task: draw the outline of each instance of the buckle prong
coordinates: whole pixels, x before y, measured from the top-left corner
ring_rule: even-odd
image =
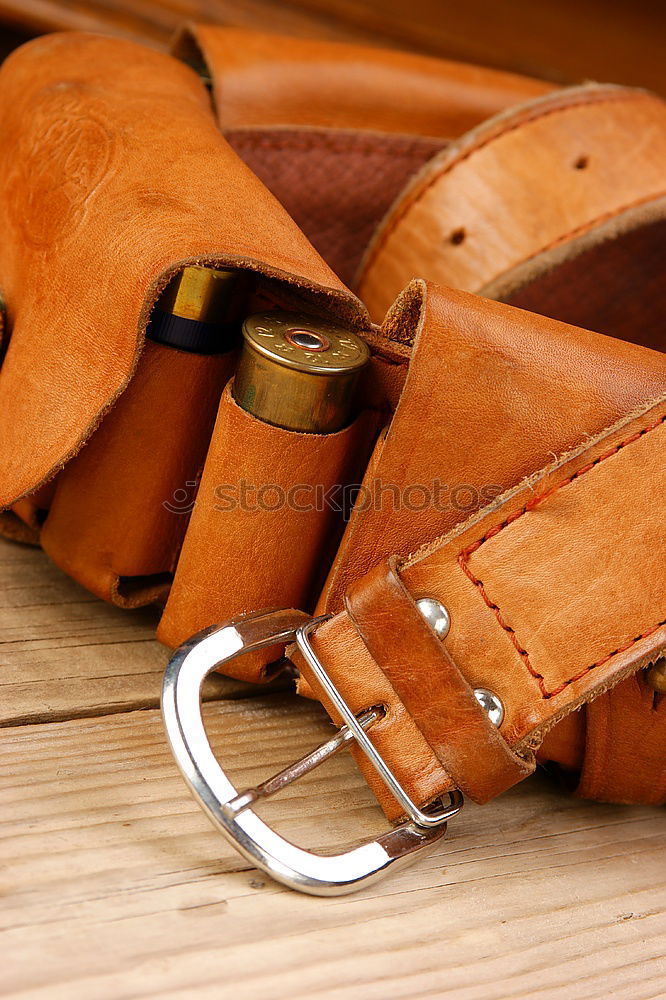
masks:
[[[252,805],[289,785],[356,740],[367,753],[364,742],[370,743],[365,731],[381,718],[379,710],[370,709],[356,717],[332,684],[310,645],[308,635],[319,622],[298,611],[271,611],[243,617],[198,633],[176,651],[167,667],[163,683],[162,710],[168,740],[177,763],[196,800],[216,826],[249,861],[285,885],[315,895],[336,895],[348,893],[379,878],[389,868],[413,860],[416,854],[434,846],[446,832],[446,820],[459,812],[464,800],[458,791],[449,792],[449,806],[433,815],[422,812],[415,807],[378,753],[382,767],[378,769],[400,802],[408,801],[414,814],[423,817],[425,822],[405,822],[372,840],[338,854],[322,855],[301,849],[272,830],[252,809]],[[317,676],[327,680],[345,724],[331,739],[257,786],[239,792],[223,771],[213,753],[204,727],[201,704],[201,687],[207,675],[230,660],[254,650],[295,641],[314,659]]]
[[[248,808],[261,799],[271,797],[318,767],[336,754],[354,740],[353,732],[345,725],[338,730],[333,737],[257,786],[245,790],[226,804],[225,808],[236,815]],[[375,709],[358,716],[358,723],[366,730],[380,717],[380,712]]]
[[[452,801],[448,807],[438,811],[425,812],[416,805],[395,776],[375,746],[366,734],[355,715],[333,683],[315,653],[309,639],[310,633],[331,616],[325,615],[305,623],[297,629],[296,640],[298,647],[325,693],[331,701],[362,750],[408,816],[421,827],[428,828],[440,826],[458,812],[460,807]]]

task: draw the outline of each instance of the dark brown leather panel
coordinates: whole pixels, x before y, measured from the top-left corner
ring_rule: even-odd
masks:
[[[530,311],[661,351],[666,350],[666,290],[664,280],[664,263],[666,259],[666,199],[660,199],[621,214],[553,250],[539,255],[520,268],[484,289],[479,293]]]
[[[378,224],[404,185],[444,144],[441,139],[369,131],[276,127],[261,129],[238,128],[224,132],[229,144],[277,198],[323,257],[345,284],[351,285],[363,254]]]

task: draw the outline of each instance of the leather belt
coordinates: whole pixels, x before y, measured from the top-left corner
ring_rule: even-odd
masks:
[[[618,801],[663,802],[666,798],[664,699],[651,667],[666,649],[663,512],[666,363],[662,348],[666,104],[639,91],[597,85],[556,91],[536,81],[415,57],[196,26],[178,38],[175,53],[210,80],[216,117],[203,84],[182,62],[124,42],[77,34],[38,39],[10,57],[0,72],[4,232],[0,268],[10,341],[0,374],[0,465],[5,534],[41,543],[55,561],[96,594],[123,607],[166,601],[158,636],[177,651],[165,677],[164,709],[168,735],[183,773],[211,817],[247,856],[286,883],[313,893],[347,892],[437,841],[466,796],[484,803],[533,771],[536,759],[556,761],[580,777],[579,794]],[[360,386],[361,414],[332,434],[300,433],[261,421],[237,404],[231,384],[237,353],[194,354],[144,336],[152,307],[175,275],[200,265],[245,273],[248,309],[295,308],[363,334],[372,352]],[[213,668],[256,682],[282,668],[285,647],[300,670],[299,691],[320,698],[340,730],[325,746],[253,790],[234,790],[210,752],[199,710],[199,682]],[[335,858],[321,859],[284,842],[260,821],[251,807],[348,745],[395,829],[381,839]],[[219,514],[219,486],[242,478],[286,492],[296,484],[360,486],[348,525],[332,510],[235,508],[227,520]],[[188,482],[197,502],[178,512],[163,503]],[[278,603],[309,611],[259,612]],[[359,102],[359,64],[370,103]]]
[[[431,847],[461,806],[459,790],[482,804],[533,771],[533,750],[556,722],[626,679],[646,686],[635,674],[662,656],[666,643],[661,505],[666,479],[663,457],[666,416],[666,396],[549,467],[531,481],[399,566],[395,558],[377,567],[350,588],[344,613],[306,621],[298,612],[273,613],[212,628],[189,641],[172,659],[165,679],[163,703],[167,733],[184,777],[214,822],[251,861],[291,887],[322,895],[352,891],[416,852]],[[200,684],[207,672],[258,646],[296,638],[295,662],[336,723],[342,726],[339,737],[262,785],[239,794],[222,773],[208,745],[198,705]],[[353,736],[359,765],[390,820],[403,820],[387,837],[330,859],[300,851],[272,833],[251,810],[256,801],[280,789],[338,751]],[[450,625],[444,640],[420,610],[417,593],[438,604]],[[655,794],[662,799],[666,789],[663,768],[652,776]],[[651,706],[663,731],[663,708],[648,689]],[[610,754],[607,763],[622,770],[628,761]]]

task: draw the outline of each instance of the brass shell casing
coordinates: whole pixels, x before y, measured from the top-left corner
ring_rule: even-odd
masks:
[[[650,667],[647,671],[647,681],[656,693],[666,694],[666,661],[660,660],[659,662]]]
[[[248,272],[195,265],[189,265],[173,277],[163,292],[153,311],[146,333],[147,337],[169,347],[200,354],[213,354],[228,353],[240,345],[240,323],[247,297]]]
[[[164,311],[182,318],[210,323],[221,323],[227,321],[233,309],[240,272],[196,265],[186,266],[172,279],[159,300],[159,307]]]
[[[265,422],[290,430],[314,433],[331,433],[343,428],[353,416],[354,389],[359,375],[369,358],[369,350],[364,341],[352,332],[333,323],[303,314],[276,311],[250,316],[243,324],[243,349],[233,385],[233,395],[239,406]]]

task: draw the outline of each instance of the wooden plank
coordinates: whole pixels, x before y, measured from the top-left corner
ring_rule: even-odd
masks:
[[[434,853],[380,884],[345,899],[312,899],[281,889],[236,858],[188,796],[166,748],[158,713],[148,712],[6,729],[0,733],[0,855],[3,865],[0,911],[3,997],[103,1000],[129,997],[342,998],[454,997],[458,1000],[603,998],[646,1000],[666,994],[666,966],[663,943],[666,932],[663,815],[658,809],[605,807],[566,798],[541,780],[531,780],[483,809],[468,804]],[[321,739],[329,730],[319,707],[280,696],[252,701],[219,702],[206,706],[211,741],[240,787],[270,772]],[[379,812],[347,756],[342,756],[266,805],[264,816],[302,845],[332,847],[383,828]]]
[[[170,653],[154,640],[158,611],[149,609],[127,612],[99,601],[61,572],[41,550],[0,540],[0,726],[27,721],[54,720],[159,706],[162,674]],[[207,684],[206,697],[234,697],[252,692],[249,686],[218,675]]]

